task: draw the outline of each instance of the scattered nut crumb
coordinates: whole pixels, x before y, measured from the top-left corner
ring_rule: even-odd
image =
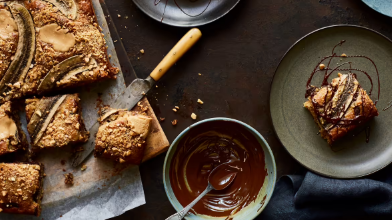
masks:
[[[341,56],[343,57],[347,57],[347,56],[344,52]]]
[[[160,117],[160,121],[162,122],[166,119],[164,117]]]
[[[200,104],[204,104],[205,103],[201,100],[199,99],[196,101]]]
[[[177,109],[179,109],[179,107],[177,106],[174,107]]]
[[[194,112],[193,114],[192,112],[191,117],[193,120],[196,120],[197,116]]]
[[[156,85],[156,88],[158,88],[158,85]]]
[[[325,65],[324,64],[320,64],[319,67],[321,70],[325,69]]]
[[[119,162],[122,163],[123,163],[125,162],[126,161],[121,158],[119,158]]]
[[[177,119],[174,119],[172,122],[173,127],[175,125],[177,125]]]
[[[69,185],[73,185],[74,183],[74,177],[72,173],[67,173],[69,174],[65,174],[65,181],[64,179],[65,184]]]
[[[142,95],[146,95],[144,91],[143,90]]]
[[[121,16],[119,13],[118,15],[119,19]]]
[[[199,73],[197,74],[200,76],[203,74]]]
[[[177,112],[177,109],[175,108],[172,109],[174,110],[172,111]]]
[[[81,171],[85,171],[87,168],[88,167],[84,164],[81,168]]]
[[[144,50],[144,49],[141,49],[140,51],[143,55],[145,51]]]

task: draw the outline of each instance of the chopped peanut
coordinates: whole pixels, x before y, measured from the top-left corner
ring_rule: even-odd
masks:
[[[193,114],[192,112],[191,117],[193,120],[196,120],[197,116],[194,112]]]
[[[320,67],[320,71],[321,70],[325,69],[325,65],[324,64],[320,64],[319,69]]]
[[[204,104],[205,103],[201,100],[199,99],[196,101],[200,104]]]

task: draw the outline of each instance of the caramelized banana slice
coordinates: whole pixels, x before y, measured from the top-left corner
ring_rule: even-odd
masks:
[[[77,16],[77,7],[75,2],[73,1],[75,0],[43,0],[50,3],[57,7],[62,13],[70,19],[75,20]]]
[[[68,79],[76,75],[85,71],[90,70],[97,67],[97,63],[95,59],[78,55],[69,58],[63,61],[55,66],[49,71],[40,84],[38,88],[38,93],[42,93],[50,91],[56,87],[57,82],[63,79]]]
[[[33,21],[31,16],[29,12],[23,5],[17,3],[13,3],[9,5],[11,12],[18,27],[19,39],[17,49],[14,58],[1,81],[0,82],[0,95],[6,95],[10,91],[9,84],[14,84],[17,82],[23,82],[24,79],[30,67],[35,51],[35,30]],[[9,100],[10,98],[8,95],[5,100]]]
[[[29,133],[32,134],[31,137],[32,142],[34,145],[38,143],[48,126],[59,107],[63,102],[65,99],[67,95],[60,95],[58,96],[45,98],[41,100],[34,113],[27,127]]]

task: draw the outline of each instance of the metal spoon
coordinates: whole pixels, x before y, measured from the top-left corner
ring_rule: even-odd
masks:
[[[166,220],[179,220],[183,219],[190,209],[209,192],[212,190],[222,190],[229,186],[232,183],[236,176],[238,171],[240,171],[240,169],[232,166],[227,163],[223,163],[212,170],[208,177],[208,185],[206,189],[193,201],[182,210],[179,212],[167,218]],[[233,170],[234,167],[237,170]]]

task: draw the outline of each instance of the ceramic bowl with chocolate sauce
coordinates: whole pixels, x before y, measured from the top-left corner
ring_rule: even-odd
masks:
[[[226,163],[238,170],[234,181],[226,188],[222,190],[212,190],[197,203],[184,218],[188,220],[220,219],[225,220],[250,220],[258,216],[266,206],[272,195],[276,180],[276,167],[273,154],[268,144],[261,134],[249,125],[234,119],[226,118],[211,118],[193,124],[178,135],[171,145],[166,155],[163,172],[164,187],[169,200],[176,210],[180,211],[205,190],[208,184],[208,176],[213,169],[221,164]]]

